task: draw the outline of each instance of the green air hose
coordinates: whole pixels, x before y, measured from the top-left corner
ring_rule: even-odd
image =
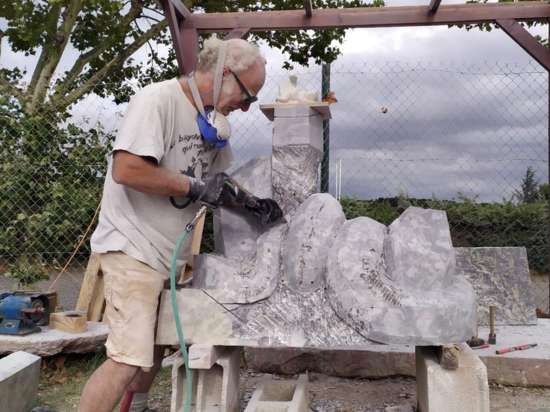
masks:
[[[192,394],[192,390],[193,386],[192,381],[192,375],[189,368],[189,362],[188,353],[186,349],[184,336],[179,315],[179,310],[176,297],[176,279],[177,257],[182,245],[194,228],[197,221],[206,211],[206,207],[202,206],[194,217],[186,226],[185,230],[177,240],[171,259],[170,278],[170,282],[171,302],[180,349],[183,357],[186,377],[186,395],[183,407],[183,412],[190,412],[191,408]]]

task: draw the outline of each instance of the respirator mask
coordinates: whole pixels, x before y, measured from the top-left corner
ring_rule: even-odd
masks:
[[[227,44],[222,41],[218,51],[218,57],[214,74],[214,80],[213,101],[214,107],[205,109],[193,75],[188,78],[188,83],[190,87],[193,98],[199,112],[197,115],[197,122],[201,135],[205,141],[217,149],[221,149],[225,147],[231,134],[231,128],[229,122],[225,116],[215,110],[220,96],[223,77],[223,72],[227,48]]]

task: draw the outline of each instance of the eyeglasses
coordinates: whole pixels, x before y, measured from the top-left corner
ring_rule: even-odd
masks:
[[[229,70],[232,75],[233,75],[239,86],[242,93],[245,94],[246,98],[242,100],[242,104],[249,106],[251,104],[257,101],[258,100],[257,96],[251,94],[236,74],[231,70]]]

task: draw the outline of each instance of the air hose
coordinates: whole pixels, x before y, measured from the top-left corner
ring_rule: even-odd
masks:
[[[191,408],[193,382],[192,384],[192,375],[189,368],[189,359],[187,350],[185,344],[184,334],[179,315],[179,310],[176,295],[176,279],[177,257],[184,242],[193,230],[197,222],[206,211],[207,210],[206,206],[202,206],[192,220],[186,225],[185,230],[176,241],[176,245],[172,254],[170,273],[170,285],[171,303],[180,349],[184,361],[186,380],[186,395],[183,407],[183,412],[190,412]]]

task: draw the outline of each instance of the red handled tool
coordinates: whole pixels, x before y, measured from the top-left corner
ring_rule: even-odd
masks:
[[[516,351],[526,350],[537,346],[537,342],[532,344],[526,344],[522,345],[514,346],[507,348],[496,350],[496,354],[503,354],[511,352]]]

